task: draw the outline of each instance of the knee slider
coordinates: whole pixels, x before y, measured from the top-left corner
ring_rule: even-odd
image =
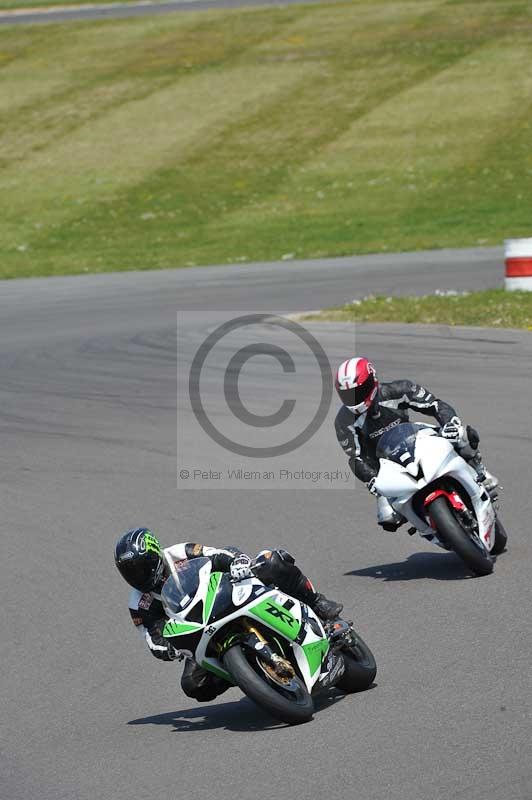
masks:
[[[190,675],[183,675],[181,681],[181,686],[184,692],[187,696],[195,699],[197,695],[201,690],[201,687],[199,687],[197,681]]]
[[[478,432],[471,426],[467,425],[466,430],[467,438],[470,446],[473,450],[477,450],[479,445],[480,439]]]

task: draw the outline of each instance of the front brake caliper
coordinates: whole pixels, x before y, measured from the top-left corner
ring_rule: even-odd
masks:
[[[272,677],[277,677],[284,681],[291,679],[295,676],[295,671],[290,661],[272,650],[269,644],[259,630],[253,626],[248,625],[248,635],[243,639],[243,644],[255,653],[263,663],[263,667],[267,670]]]

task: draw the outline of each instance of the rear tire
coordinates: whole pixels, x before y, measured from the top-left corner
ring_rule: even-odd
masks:
[[[505,551],[507,546],[508,537],[504,527],[498,518],[496,516],[495,531],[495,538],[494,545],[491,551],[492,555],[498,555]]]
[[[354,633],[355,643],[351,646],[346,646],[341,652],[345,666],[345,671],[336,687],[347,693],[352,693],[366,690],[371,686],[374,681],[377,671],[377,667],[374,656],[369,648],[358,634]]]
[[[302,680],[297,675],[291,681],[296,691],[292,699],[281,693],[282,689],[278,690],[268,683],[266,677],[256,672],[239,645],[235,645],[226,652],[223,662],[235,682],[243,692],[259,706],[273,717],[289,724],[299,724],[311,720],[314,712],[313,701]]]
[[[464,529],[455,516],[446,498],[439,496],[430,504],[429,513],[431,518],[436,526],[438,537],[459,556],[476,575],[481,576],[490,574],[493,570],[493,560],[480,542],[475,542],[468,532]]]

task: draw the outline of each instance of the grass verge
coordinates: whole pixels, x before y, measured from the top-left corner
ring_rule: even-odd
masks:
[[[4,28],[0,29],[0,253],[0,277],[171,267],[201,264],[497,244],[504,238],[530,235],[532,222],[532,4],[527,0],[351,0],[304,6],[195,12],[148,18]]]
[[[371,296],[337,308],[327,309],[315,314],[306,315],[302,318],[307,321],[341,321],[439,324],[507,328],[521,328],[532,330],[532,292],[522,291],[506,291],[502,288],[484,291],[450,295],[411,296],[399,297]]]

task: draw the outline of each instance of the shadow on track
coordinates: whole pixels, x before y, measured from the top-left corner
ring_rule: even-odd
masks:
[[[238,700],[213,705],[208,703],[186,709],[150,716],[129,721],[127,725],[166,725],[172,727],[173,732],[202,732],[208,730],[222,729],[237,732],[257,732],[270,730],[283,727],[291,727],[284,723],[275,721],[247,698],[243,697]],[[332,690],[315,698],[315,709],[317,713],[343,699],[346,695]]]
[[[365,576],[388,582],[426,579],[446,581],[461,580],[473,577],[471,572],[454,553],[431,553],[424,552],[411,554],[405,561],[388,563],[349,571],[344,575]]]

